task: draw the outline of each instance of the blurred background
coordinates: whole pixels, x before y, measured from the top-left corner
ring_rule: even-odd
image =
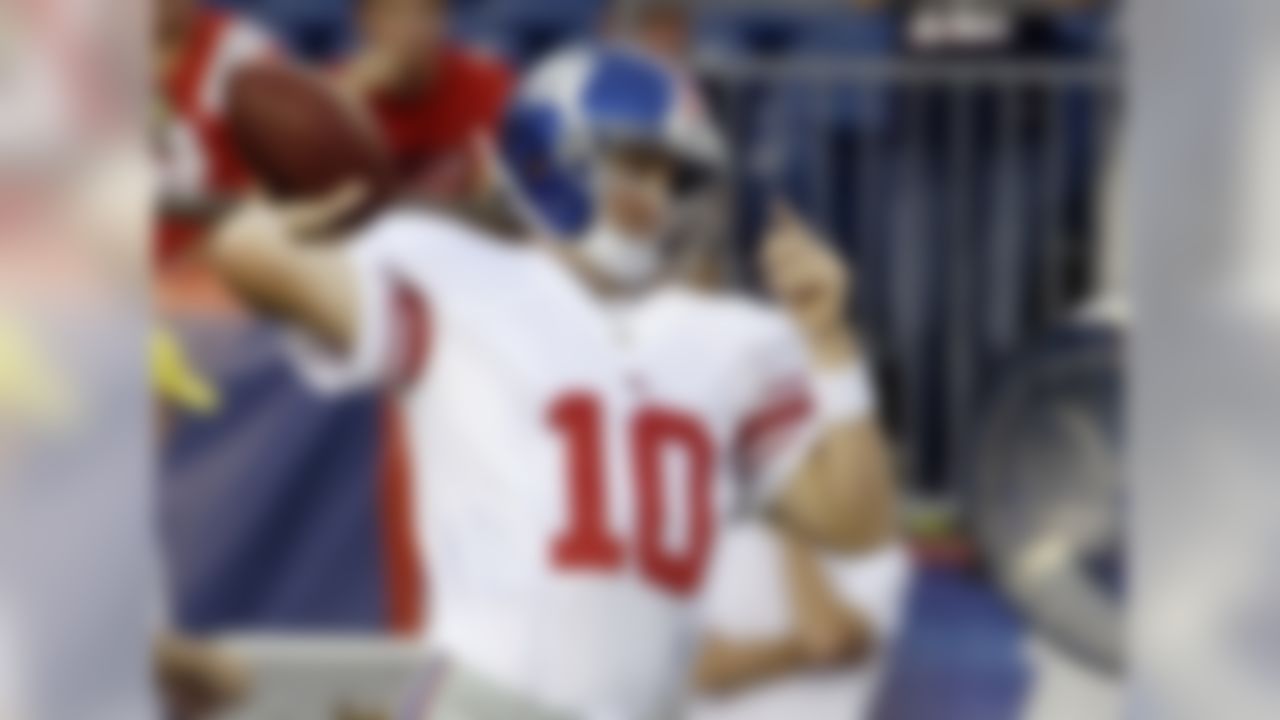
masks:
[[[882,409],[896,447],[916,571],[875,718],[935,720],[1118,717],[1125,501],[1120,465],[1124,311],[1120,240],[1110,213],[1126,119],[1119,81],[1123,52],[1118,3],[1105,0],[944,1],[914,0],[666,0],[424,0],[438,11],[438,33],[423,32],[439,57],[431,89],[414,105],[374,103],[408,187],[437,198],[459,192],[474,171],[466,140],[493,127],[519,68],[566,43],[622,34],[695,69],[730,140],[735,168],[723,211],[709,215],[706,230],[724,251],[720,270],[734,285],[753,290],[752,257],[764,210],[775,197],[787,198],[824,231],[857,273],[857,299],[850,313],[874,358]],[[157,266],[157,303],[217,393],[216,408],[172,417],[164,444],[161,494],[164,541],[178,625],[193,632],[231,636],[261,662],[279,668],[306,666],[323,683],[325,653],[292,652],[283,637],[324,636],[330,655],[366,668],[369,688],[395,679],[396,656],[344,645],[344,634],[407,631],[430,621],[416,610],[429,587],[409,549],[398,422],[379,396],[322,403],[299,386],[264,327],[242,313],[183,250],[182,228],[165,226]],[[182,50],[198,75],[228,17],[261,30],[227,45],[293,55],[334,71],[357,64],[368,39],[359,27],[362,0],[226,0]],[[199,78],[180,78],[161,89],[209,145]],[[235,185],[232,171],[214,182]]]

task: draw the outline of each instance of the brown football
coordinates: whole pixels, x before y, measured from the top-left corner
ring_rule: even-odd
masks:
[[[283,199],[301,199],[320,196],[352,179],[364,183],[369,197],[347,222],[352,223],[368,216],[389,199],[395,181],[391,154],[368,110],[332,88],[318,72],[282,61],[247,65],[236,72],[231,79],[227,97],[226,120],[231,138],[255,178],[274,196]]]

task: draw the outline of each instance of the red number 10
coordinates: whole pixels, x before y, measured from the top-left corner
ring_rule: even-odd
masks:
[[[705,431],[695,420],[684,414],[660,408],[642,409],[631,421],[630,438],[637,508],[635,548],[640,569],[648,580],[674,594],[686,595],[698,588],[711,545],[712,519],[711,485],[713,449]],[[556,538],[552,550],[553,563],[562,568],[575,570],[612,571],[622,567],[627,550],[625,539],[617,537],[608,525],[602,409],[596,396],[575,392],[553,405],[549,422],[564,437],[567,456],[570,507],[568,527]],[[663,456],[669,452],[682,452],[688,473],[684,487],[687,497],[689,531],[687,546],[677,551],[664,547],[662,529],[668,520],[663,517]]]

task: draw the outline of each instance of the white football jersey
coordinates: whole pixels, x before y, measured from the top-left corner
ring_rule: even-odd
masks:
[[[403,212],[379,221],[347,247],[358,277],[359,337],[351,352],[337,359],[304,344],[297,356],[312,382],[335,391],[372,383],[399,383],[413,456],[417,540],[431,578],[431,623],[426,644],[533,698],[585,717],[645,718],[679,694],[692,650],[692,606],[707,567],[719,521],[735,507],[762,502],[805,454],[815,434],[806,348],[784,316],[757,303],[669,288],[628,303],[603,303],[545,247],[504,244],[460,223],[421,212]]]

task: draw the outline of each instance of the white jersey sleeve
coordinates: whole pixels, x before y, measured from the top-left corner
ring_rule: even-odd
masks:
[[[449,292],[448,273],[466,271],[461,265],[473,264],[486,240],[456,222],[419,212],[395,213],[370,226],[348,242],[344,253],[353,278],[356,309],[355,335],[349,351],[339,354],[316,342],[310,335],[291,331],[287,337],[288,354],[308,385],[322,394],[339,394],[380,386],[405,386],[420,381],[429,363],[434,332],[434,301],[438,295]]]
[[[745,407],[738,425],[736,449],[738,465],[743,476],[752,504],[758,507],[768,503],[808,456],[820,432],[814,398],[810,357],[805,344],[789,319],[779,311],[768,310],[758,313],[745,356],[748,360]]]

